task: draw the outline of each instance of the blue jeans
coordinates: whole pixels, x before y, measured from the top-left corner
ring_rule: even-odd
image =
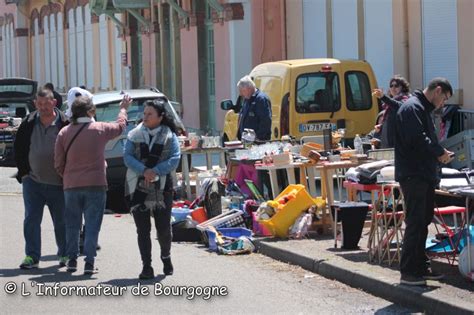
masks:
[[[57,256],[66,256],[65,210],[65,206],[63,190],[63,186],[52,185],[39,183],[27,176],[22,181],[24,206],[25,208],[25,216],[23,224],[23,229],[25,241],[25,252],[27,256],[31,256],[37,262],[41,257],[41,224],[43,216],[44,206],[48,206],[53,222],[56,242],[58,249]]]
[[[82,218],[84,215],[85,226],[84,245],[83,252],[85,256],[85,261],[94,264],[96,253],[96,249],[104,212],[106,200],[106,192],[84,189],[65,190],[64,192],[66,207],[66,230],[67,254],[70,259],[76,259],[79,255],[79,239],[82,222]]]

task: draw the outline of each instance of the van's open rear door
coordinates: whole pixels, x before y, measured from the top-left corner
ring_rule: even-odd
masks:
[[[356,133],[363,134],[367,134],[374,128],[376,119],[378,112],[378,102],[376,97],[371,94],[372,89],[376,87],[375,77],[370,66],[367,62],[356,61],[352,62],[341,63],[342,72],[341,81],[345,87],[345,89],[342,94],[344,96],[345,112],[344,122],[346,130],[346,138],[353,138]]]

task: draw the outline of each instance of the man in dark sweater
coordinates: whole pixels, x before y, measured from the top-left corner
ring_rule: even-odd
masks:
[[[400,284],[413,285],[426,285],[426,279],[436,280],[442,278],[442,275],[434,273],[429,267],[429,261],[425,253],[425,244],[428,232],[428,227],[433,218],[434,208],[435,187],[439,181],[439,162],[445,164],[451,162],[453,153],[440,146],[435,131],[432,115],[433,110],[442,108],[447,100],[452,96],[453,92],[451,85],[445,78],[433,78],[423,91],[417,89],[410,98],[400,105],[396,118],[395,151],[395,178],[400,184],[404,196],[406,208],[406,216],[405,221],[406,227],[403,240],[400,266],[401,274]]]

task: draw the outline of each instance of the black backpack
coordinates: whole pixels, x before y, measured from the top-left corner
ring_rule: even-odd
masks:
[[[206,183],[204,189],[204,199],[201,205],[205,207],[207,213],[208,219],[216,216],[222,213],[221,196],[225,196],[225,187],[218,178],[210,178]]]

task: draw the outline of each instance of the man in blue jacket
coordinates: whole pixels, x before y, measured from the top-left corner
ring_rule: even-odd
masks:
[[[435,187],[439,181],[439,162],[446,164],[452,160],[453,153],[440,146],[436,135],[432,115],[433,110],[442,108],[447,100],[452,96],[453,92],[451,85],[445,78],[433,78],[423,91],[417,89],[410,98],[400,105],[396,118],[395,153],[395,178],[400,184],[404,196],[406,208],[406,216],[405,221],[406,227],[403,240],[400,266],[401,276],[400,283],[408,285],[426,285],[427,278],[433,280],[442,278],[442,275],[434,273],[429,267],[429,262],[425,253],[425,244],[428,232],[428,227],[433,218],[434,208]]]
[[[240,79],[237,85],[240,94],[244,99],[243,106],[239,118],[239,125],[237,137],[240,141],[244,129],[253,129],[256,134],[256,139],[261,141],[270,140],[271,136],[271,123],[272,119],[271,102],[268,96],[263,92],[256,88],[255,84],[249,76],[245,76],[241,79]]]

